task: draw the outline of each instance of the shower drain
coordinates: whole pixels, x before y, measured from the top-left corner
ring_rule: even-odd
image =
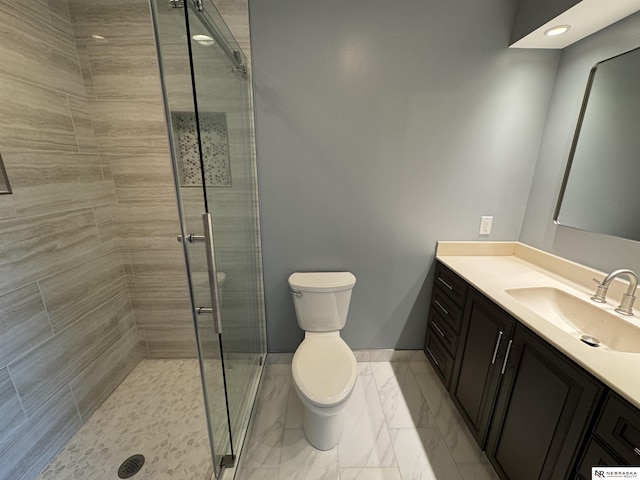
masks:
[[[118,477],[122,479],[126,479],[131,477],[138,473],[144,464],[145,462],[145,457],[141,454],[136,454],[126,459],[121,465],[118,470]]]

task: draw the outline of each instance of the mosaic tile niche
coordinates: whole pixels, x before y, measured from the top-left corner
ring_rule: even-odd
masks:
[[[231,186],[231,176],[228,135],[226,114],[219,112],[200,112],[199,117],[202,138],[204,169],[204,179],[206,186],[214,186],[218,187]],[[198,140],[195,115],[193,112],[172,112],[172,121],[177,145],[180,174],[180,183],[182,187],[202,187],[202,179],[200,171],[200,161],[198,153]]]

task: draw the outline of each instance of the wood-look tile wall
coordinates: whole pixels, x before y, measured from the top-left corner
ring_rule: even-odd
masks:
[[[14,194],[0,196],[0,478],[32,479],[142,358],[142,349],[137,336],[125,269],[125,259],[120,248],[117,230],[117,192],[108,155],[103,154],[95,132],[91,106],[78,56],[67,0],[16,2],[0,1],[0,150]]]
[[[178,209],[175,195],[152,24],[147,0],[101,0],[97,2],[70,0],[69,5],[84,87],[87,92],[89,116],[93,124],[97,149],[108,165],[115,203],[113,215],[120,247],[124,257],[128,288],[137,328],[146,358],[192,357],[196,355],[194,330],[182,249],[175,236],[179,233]]]

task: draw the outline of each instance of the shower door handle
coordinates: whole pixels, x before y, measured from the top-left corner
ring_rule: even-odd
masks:
[[[220,334],[222,331],[222,323],[220,307],[220,301],[219,288],[217,278],[217,272],[213,232],[212,218],[209,212],[202,213],[204,235],[204,239],[207,261],[210,292],[212,308],[210,313],[212,313],[214,318],[214,327],[215,333]],[[204,313],[209,313],[208,309],[202,307],[196,310],[199,314]]]

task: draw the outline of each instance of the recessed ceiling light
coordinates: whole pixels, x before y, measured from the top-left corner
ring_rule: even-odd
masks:
[[[546,30],[544,33],[545,36],[555,36],[563,34],[567,32],[571,27],[570,25],[559,25]]]
[[[192,35],[192,39],[202,45],[209,46],[214,44],[215,43],[213,38],[209,36],[200,34]]]

